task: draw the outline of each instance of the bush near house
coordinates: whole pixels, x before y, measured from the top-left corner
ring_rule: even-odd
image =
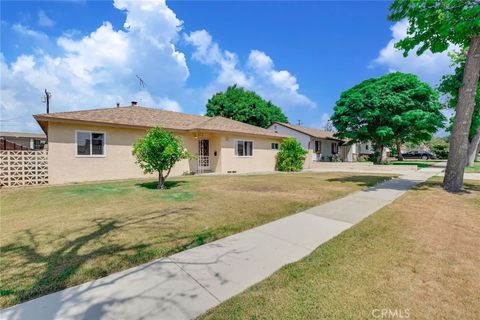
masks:
[[[307,152],[307,151],[303,149],[300,143],[294,138],[286,138],[280,146],[280,150],[277,155],[277,162],[276,166],[278,171],[285,171],[290,172],[301,171],[303,168],[303,166]]]
[[[445,143],[435,143],[437,144],[432,144],[431,148],[432,152],[436,155],[437,159],[448,159],[449,149],[449,145]]]

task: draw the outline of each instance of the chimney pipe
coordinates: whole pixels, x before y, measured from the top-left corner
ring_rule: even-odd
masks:
[[[118,101],[116,104],[117,109],[119,106],[120,108],[120,103]]]
[[[137,106],[137,101],[131,101],[131,106],[134,107],[132,106]]]

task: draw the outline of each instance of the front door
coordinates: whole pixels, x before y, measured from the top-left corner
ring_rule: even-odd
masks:
[[[210,170],[210,166],[209,145],[209,140],[205,139],[202,139],[198,141],[198,169],[201,170]]]

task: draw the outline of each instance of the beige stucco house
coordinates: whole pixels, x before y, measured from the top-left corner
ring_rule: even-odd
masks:
[[[173,132],[181,138],[186,149],[197,157],[191,160],[183,160],[177,163],[172,170],[171,176],[195,172],[240,173],[274,171],[275,167],[275,157],[284,135],[268,130],[222,117],[209,117],[142,107],[131,104],[131,106],[45,114],[39,114],[34,117],[48,137],[48,157],[49,183],[54,184],[73,182],[134,178],[145,177],[132,155],[132,146],[138,138],[144,136],[149,129],[156,126]]]

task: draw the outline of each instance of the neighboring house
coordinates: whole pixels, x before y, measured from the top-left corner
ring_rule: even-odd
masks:
[[[13,132],[0,132],[0,150],[39,150],[43,149],[46,142],[46,135],[42,133]]]
[[[341,146],[342,160],[348,162],[357,161],[360,156],[368,156],[374,153],[374,150],[371,142],[369,141],[370,142],[365,142],[350,144],[345,144]]]
[[[320,130],[286,123],[274,122],[268,129],[277,133],[293,137],[297,139],[304,149],[308,151],[308,152],[305,162],[304,168],[312,168],[312,163],[319,162],[327,162],[332,160],[333,155],[339,152],[339,146],[343,141],[333,136],[333,132]]]
[[[132,155],[132,146],[137,139],[144,136],[149,129],[156,126],[173,132],[181,138],[185,147],[196,159],[182,160],[173,167],[171,175],[175,176],[195,172],[239,173],[275,171],[275,158],[280,143],[285,136],[265,129],[221,117],[206,117],[137,106],[132,101],[132,106],[34,115],[34,117],[48,137],[49,147],[48,161],[49,183],[54,184],[72,182],[134,178],[140,178],[145,176]]]

